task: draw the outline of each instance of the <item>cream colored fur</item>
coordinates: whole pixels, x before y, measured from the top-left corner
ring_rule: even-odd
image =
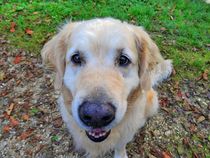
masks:
[[[144,124],[148,117],[154,116],[158,109],[158,98],[157,93],[152,87],[169,76],[172,69],[172,65],[170,60],[164,60],[161,55],[158,48],[143,28],[136,26],[110,18],[103,19],[96,19],[85,21],[67,23],[50,41],[46,43],[42,51],[43,62],[46,64],[50,63],[56,72],[55,88],[61,90],[61,95],[58,101],[63,119],[74,139],[76,148],[83,149],[87,152],[87,157],[94,158],[105,153],[110,150],[115,150],[114,158],[127,158],[126,149],[126,144],[132,140],[135,134]],[[116,113],[115,120],[106,128],[112,130],[107,139],[99,143],[94,143],[86,136],[85,131],[89,128],[80,121],[78,114],[78,106],[83,102],[85,97],[95,94],[95,89],[102,87],[116,107]],[[118,55],[116,50],[123,49],[125,54],[129,56],[132,62],[128,67],[120,67],[115,65],[116,58]],[[71,61],[71,57],[78,49],[85,57],[86,63],[81,66],[75,66]]]

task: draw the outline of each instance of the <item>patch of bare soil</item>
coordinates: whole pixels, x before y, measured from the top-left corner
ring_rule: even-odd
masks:
[[[53,77],[52,72],[43,69],[40,57],[34,56],[29,53],[22,50],[17,50],[9,51],[2,41],[0,51],[0,158],[37,157],[49,158],[54,157],[58,158],[65,157],[84,157],[84,155],[76,153],[72,143],[72,139],[65,126],[62,120],[56,105],[56,100],[59,95],[54,92],[53,83]],[[208,80],[190,81],[183,79],[182,83],[170,80],[166,81],[161,87],[157,87],[159,94],[160,108],[159,113],[148,121],[143,129],[140,130],[133,141],[126,146],[130,157],[134,158],[145,157],[155,158],[186,157],[209,157],[210,148],[210,125],[209,121],[210,117],[210,84]],[[112,157],[110,153],[103,157]]]

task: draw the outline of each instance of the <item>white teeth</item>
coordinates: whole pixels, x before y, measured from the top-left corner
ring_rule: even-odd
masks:
[[[94,132],[89,131],[88,134],[96,138],[99,138],[106,135],[107,132],[104,132],[96,135]]]

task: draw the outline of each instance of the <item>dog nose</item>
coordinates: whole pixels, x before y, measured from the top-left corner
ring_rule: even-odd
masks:
[[[79,108],[79,116],[81,120],[85,125],[93,127],[102,127],[107,125],[113,121],[115,117],[115,108],[112,104],[108,103],[104,104],[105,103],[101,103],[85,102],[81,104]]]

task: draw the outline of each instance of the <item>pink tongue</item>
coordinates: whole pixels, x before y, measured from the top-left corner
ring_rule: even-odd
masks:
[[[97,135],[105,131],[103,131],[103,130],[99,128],[94,128],[96,129],[92,129],[92,132],[96,134]]]

